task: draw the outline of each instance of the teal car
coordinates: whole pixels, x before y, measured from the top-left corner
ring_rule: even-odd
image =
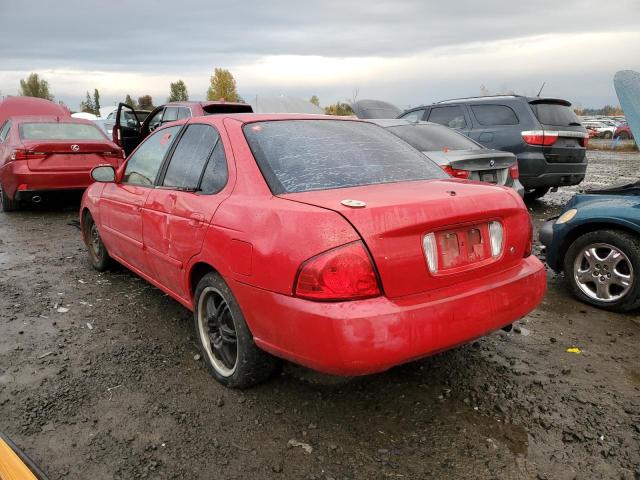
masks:
[[[563,272],[569,287],[577,298],[596,307],[619,312],[631,311],[640,308],[640,181],[624,186],[590,191],[574,196],[568,203],[560,215],[547,221],[540,230],[539,238],[545,249],[546,261],[549,267],[557,272]]]

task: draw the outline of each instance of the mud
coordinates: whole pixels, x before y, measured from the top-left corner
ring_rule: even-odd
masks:
[[[100,274],[89,268],[77,228],[71,224],[76,217],[77,201],[65,201],[44,208],[0,216],[0,427],[41,466],[51,479],[242,479],[255,478],[310,479],[465,478],[492,479],[640,479],[640,326],[637,315],[610,314],[579,303],[564,288],[561,276],[549,273],[549,290],[544,302],[509,333],[497,332],[466,346],[377,375],[345,379],[322,375],[288,364],[279,377],[244,393],[225,389],[210,378],[201,362],[193,359],[197,353],[190,314],[170,298],[124,269]],[[639,153],[591,152],[587,185],[598,186],[637,178],[640,171]],[[545,217],[554,215],[577,188],[567,188],[530,204],[537,229]],[[565,351],[574,345],[582,350],[579,354]]]

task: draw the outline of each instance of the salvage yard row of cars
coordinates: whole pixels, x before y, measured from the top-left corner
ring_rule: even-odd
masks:
[[[540,260],[532,254],[533,226],[520,194],[582,181],[586,169],[584,128],[575,124],[568,102],[511,96],[492,100],[447,102],[405,112],[400,119],[371,120],[315,115],[250,113],[250,105],[219,102],[193,102],[161,106],[141,122],[133,108],[119,105],[110,140],[94,123],[73,119],[58,106],[36,99],[8,99],[0,104],[0,178],[3,211],[19,208],[21,200],[42,199],[47,189],[86,189],[80,207],[81,231],[93,268],[104,272],[116,260],[194,312],[194,329],[207,367],[216,380],[229,387],[245,388],[270,378],[284,359],[324,372],[343,375],[370,374],[462,344],[521,319],[538,305],[546,291],[546,272]],[[551,267],[576,278],[575,295],[598,306],[627,311],[640,305],[640,240],[632,234],[633,217],[606,228],[608,234],[597,235],[589,225],[587,202],[576,198],[565,213],[542,229]],[[637,188],[623,191],[630,205],[637,201]],[[487,144],[510,145],[512,152],[487,149]],[[475,129],[479,117],[487,124]]]

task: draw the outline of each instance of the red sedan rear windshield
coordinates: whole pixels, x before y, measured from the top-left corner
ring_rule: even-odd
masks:
[[[273,194],[302,192],[385,183],[445,178],[446,174],[425,156],[394,135],[375,125],[363,122],[332,120],[287,120],[250,123],[242,128],[255,158]]]
[[[52,123],[38,122],[32,123],[21,123],[19,130],[21,139],[30,140],[104,140],[105,136],[97,128],[92,125],[82,124],[50,122]]]

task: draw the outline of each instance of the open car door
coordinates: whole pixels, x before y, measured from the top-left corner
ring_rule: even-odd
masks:
[[[141,125],[134,108],[124,103],[119,103],[117,110],[115,122],[112,132],[113,141],[122,148],[127,156],[133,151],[142,140]]]

